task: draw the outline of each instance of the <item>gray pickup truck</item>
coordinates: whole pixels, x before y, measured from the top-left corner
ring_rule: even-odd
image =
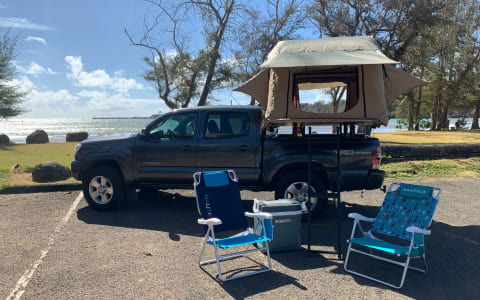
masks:
[[[209,106],[176,110],[163,115],[149,124],[138,135],[125,138],[88,139],[75,147],[75,158],[71,165],[73,176],[83,182],[84,197],[91,207],[102,210],[115,208],[124,201],[127,195],[134,195],[136,189],[144,190],[182,188],[192,188],[192,174],[197,171],[227,169],[236,170],[241,188],[251,190],[275,191],[275,198],[294,198],[300,201],[307,201],[307,138],[290,134],[283,135],[264,128],[262,110],[254,106]],[[382,185],[384,178],[384,171],[380,170],[380,147],[377,139],[364,135],[357,134],[341,136],[341,190],[377,189]],[[318,196],[312,198],[312,213],[319,215],[324,211],[327,203],[327,191],[336,188],[336,136],[329,134],[314,134],[312,138],[312,192]]]

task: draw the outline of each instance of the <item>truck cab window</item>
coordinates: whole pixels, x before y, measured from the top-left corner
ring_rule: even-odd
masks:
[[[208,113],[206,120],[206,126],[204,134],[204,138],[230,138],[232,137],[248,135],[249,129],[249,118],[248,114],[239,112],[216,112],[214,113]]]
[[[197,120],[197,113],[187,113],[183,114],[176,114],[164,117],[155,124],[149,128],[148,137],[153,140],[165,140],[182,139],[186,139],[193,138],[195,131]]]

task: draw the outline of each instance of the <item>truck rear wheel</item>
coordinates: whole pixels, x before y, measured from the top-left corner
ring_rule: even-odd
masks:
[[[83,180],[83,195],[89,206],[97,210],[111,210],[119,207],[120,203],[124,202],[125,196],[125,192],[123,179],[118,170],[109,166],[101,166],[89,170]]]
[[[308,201],[308,176],[306,172],[301,172],[297,171],[297,172],[288,173],[278,181],[275,187],[275,199],[294,199],[300,202],[304,202]],[[312,174],[311,179],[311,195],[317,194],[317,197],[311,196],[311,201],[312,205],[311,210],[312,216],[319,216],[323,214],[327,206],[328,199],[326,195],[326,188],[321,179],[317,176]],[[305,212],[304,216],[306,216]]]

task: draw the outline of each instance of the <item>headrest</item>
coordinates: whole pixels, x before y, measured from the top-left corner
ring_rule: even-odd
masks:
[[[229,181],[227,172],[223,171],[214,171],[210,172],[204,172],[203,174],[203,178],[205,186],[206,187],[218,187],[225,186],[229,184]]]
[[[401,184],[398,190],[399,195],[406,198],[415,199],[428,199],[431,195],[433,191],[433,187],[415,185],[405,184]]]

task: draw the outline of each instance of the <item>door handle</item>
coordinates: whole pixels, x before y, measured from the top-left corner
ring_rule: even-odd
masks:
[[[240,151],[245,151],[249,150],[249,146],[245,145],[241,145],[243,146],[240,146]]]
[[[195,150],[193,146],[189,145],[185,145],[187,146],[184,146],[184,151],[186,152],[190,152]]]

